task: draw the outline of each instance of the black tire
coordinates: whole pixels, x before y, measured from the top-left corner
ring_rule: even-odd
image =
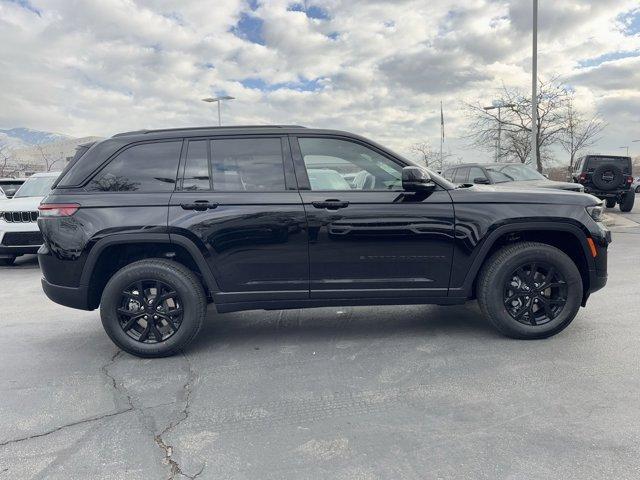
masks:
[[[614,208],[616,205],[616,199],[614,198],[606,198],[605,200],[605,204],[607,208]]]
[[[174,355],[188,345],[196,336],[201,328],[206,315],[207,303],[203,287],[194,273],[179,263],[163,259],[145,259],[127,265],[114,274],[107,284],[102,295],[100,310],[103,327],[110,338],[121,349],[133,355],[141,357],[164,357]],[[172,302],[173,314],[179,316],[179,322],[174,323],[174,317],[168,314],[163,315],[159,312],[163,307],[161,303],[154,307],[158,290],[153,288],[145,290],[144,284],[162,285],[159,291],[163,291],[175,294],[165,302]],[[148,322],[140,317],[147,312],[149,318],[154,312],[159,314],[159,320]],[[138,317],[132,327],[125,331],[124,321],[134,316]],[[160,333],[162,329],[168,334],[167,339],[158,338],[147,330]],[[142,285],[141,289],[131,290],[132,285]],[[137,340],[134,335],[139,333],[137,329],[144,329]],[[146,340],[140,341],[145,332],[147,336]],[[131,302],[137,304],[131,311]],[[121,315],[125,309],[128,316]],[[144,312],[142,306],[148,309]]]
[[[552,246],[535,242],[520,242],[502,248],[493,254],[485,263],[480,273],[477,285],[477,297],[481,310],[494,327],[508,337],[520,339],[537,339],[550,337],[558,333],[568,326],[575,317],[581,305],[583,290],[582,278],[576,265],[564,252]],[[514,274],[521,266],[535,263],[550,266],[564,281],[560,287],[567,299],[563,306],[556,306],[556,316],[550,318],[546,323],[534,324],[516,320],[506,307],[505,292],[507,283],[515,279]],[[528,292],[533,297],[527,297],[529,306],[535,297],[538,302],[539,294]],[[529,308],[539,308],[540,303]]]
[[[619,205],[621,212],[629,212],[633,209],[635,198],[635,193],[631,191],[629,191],[623,195],[622,199]]]
[[[603,165],[597,168],[596,168],[592,175],[591,180],[594,185],[600,190],[607,191],[616,190],[622,182],[624,178],[624,175],[621,169],[614,165]]]
[[[16,257],[14,256],[12,257],[8,257],[0,258],[0,266],[9,266],[13,265],[16,259]]]
[[[636,193],[640,193],[640,185],[639,185],[635,187],[635,191]]]

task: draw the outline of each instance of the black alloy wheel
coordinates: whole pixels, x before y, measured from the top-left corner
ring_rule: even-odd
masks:
[[[183,314],[183,303],[176,290],[166,283],[156,280],[139,280],[125,288],[122,292],[120,304],[116,311],[121,328],[127,335],[138,342],[147,343],[157,343],[164,342],[176,333],[182,324]]]
[[[533,262],[524,264],[515,269],[504,284],[503,297],[505,307],[513,319],[526,325],[537,326],[543,325],[551,321],[561,313],[567,301],[567,284],[563,275],[555,268],[547,263],[539,262]]]

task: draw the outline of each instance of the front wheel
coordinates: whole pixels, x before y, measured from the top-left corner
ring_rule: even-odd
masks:
[[[182,349],[196,337],[206,316],[207,301],[202,286],[194,273],[179,263],[162,259],[146,259],[129,264],[116,272],[106,285],[102,295],[100,310],[104,329],[113,342],[124,351],[140,357],[161,357],[173,355]]]
[[[16,259],[16,256],[9,256],[11,257],[6,257],[0,258],[0,266],[9,266],[13,265]]]
[[[629,212],[633,209],[635,198],[635,193],[633,192],[627,192],[623,197],[620,203],[620,210],[623,212]]]
[[[481,309],[490,322],[501,332],[507,336],[520,339],[533,339],[544,338],[557,334],[569,325],[576,315],[580,307],[583,293],[582,279],[578,268],[570,258],[560,250],[547,244],[532,242],[521,242],[504,247],[491,256],[484,265],[478,280],[477,295]]]

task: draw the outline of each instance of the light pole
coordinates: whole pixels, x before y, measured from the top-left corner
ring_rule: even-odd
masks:
[[[496,163],[499,162],[501,151],[501,132],[502,128],[501,123],[501,108],[512,108],[516,106],[516,105],[512,103],[506,104],[502,101],[494,100],[491,106],[484,107],[485,111],[496,109],[498,110],[498,134],[496,156]]]
[[[538,122],[537,107],[538,100],[537,97],[537,46],[538,24],[538,0],[533,0],[533,25],[532,58],[532,126],[531,131],[532,135],[531,139],[532,145],[532,165],[538,166],[537,149],[537,120]]]
[[[626,156],[629,156],[629,146],[627,145],[628,146],[624,146],[618,147],[621,149],[626,149]]]
[[[235,97],[229,96],[220,96],[218,97],[211,97],[203,98],[202,101],[209,103],[217,103],[218,115],[218,125],[221,126],[221,114],[220,105],[222,101],[227,100],[231,100],[235,99]]]

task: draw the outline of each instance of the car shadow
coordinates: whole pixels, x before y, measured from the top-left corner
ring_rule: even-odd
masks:
[[[195,351],[210,349],[223,344],[236,343],[249,343],[257,347],[270,344],[283,338],[301,343],[310,343],[318,341],[372,339],[388,337],[401,338],[442,335],[446,336],[467,337],[503,338],[486,321],[475,302],[457,306],[412,306],[390,307],[341,307],[300,310],[239,312],[218,315],[212,307],[207,319],[197,339],[186,350]]]

